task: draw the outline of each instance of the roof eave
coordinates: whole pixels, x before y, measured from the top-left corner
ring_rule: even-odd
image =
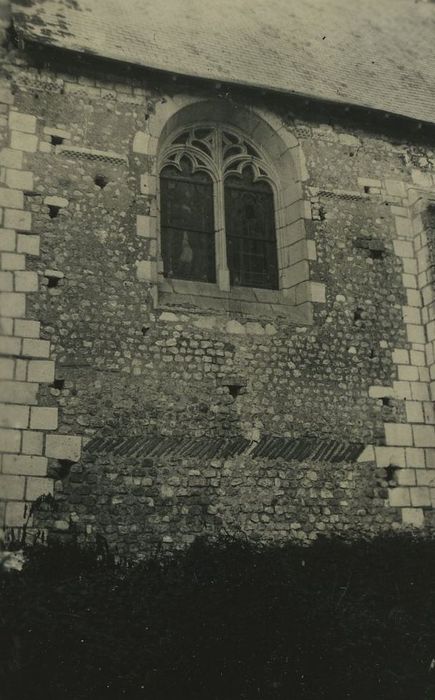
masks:
[[[435,116],[433,121],[418,119],[408,114],[392,111],[386,111],[369,103],[364,104],[360,102],[341,99],[339,96],[334,100],[320,95],[276,88],[262,83],[250,82],[225,78],[218,74],[211,74],[205,75],[198,72],[182,72],[175,69],[166,69],[152,63],[140,62],[131,62],[115,54],[95,52],[86,47],[66,47],[52,38],[41,36],[36,37],[34,32],[27,32],[25,26],[17,26],[12,17],[12,22],[18,41],[24,49],[25,44],[40,46],[64,52],[77,54],[81,57],[94,58],[101,60],[105,60],[126,66],[154,71],[162,74],[175,76],[183,78],[213,82],[217,84],[258,90],[277,95],[286,95],[296,97],[303,100],[342,107],[346,110],[354,109],[361,110],[367,110],[385,118],[393,117],[411,122],[417,126],[425,124],[430,127],[435,126]]]

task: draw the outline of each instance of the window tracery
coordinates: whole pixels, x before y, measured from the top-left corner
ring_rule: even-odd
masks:
[[[212,125],[199,125],[180,131],[162,152],[160,166],[161,200],[161,249],[165,276],[218,283],[221,289],[228,290],[230,285],[278,289],[278,269],[275,212],[274,174],[272,168],[253,143],[235,130]]]

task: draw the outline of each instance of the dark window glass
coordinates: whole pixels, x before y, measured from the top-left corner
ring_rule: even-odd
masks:
[[[246,167],[241,176],[232,174],[225,179],[225,211],[227,254],[231,285],[277,289],[278,285],[278,274],[273,193],[269,184],[264,181],[254,182],[254,175],[251,167]]]
[[[192,172],[191,159],[181,158],[181,171],[175,166],[165,167],[161,173],[161,245],[165,277],[212,282],[216,281],[215,264],[215,245],[213,203],[213,184],[211,178],[207,173],[200,171]]]

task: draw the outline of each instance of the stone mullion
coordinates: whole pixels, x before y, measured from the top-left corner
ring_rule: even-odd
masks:
[[[214,158],[218,175],[214,185],[214,206],[215,224],[216,260],[217,280],[220,291],[230,291],[230,279],[227,258],[225,222],[225,202],[223,156],[222,131],[218,128],[215,133],[214,152]]]

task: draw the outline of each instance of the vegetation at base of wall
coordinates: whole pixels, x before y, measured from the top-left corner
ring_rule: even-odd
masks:
[[[309,548],[290,543],[284,546],[261,546],[240,540],[196,541],[189,549],[170,555],[156,556],[138,564],[116,563],[107,551],[60,544],[30,548],[23,571],[0,572],[0,683],[2,700],[22,700],[28,698],[50,700],[137,700],[242,700],[321,699],[422,700],[435,698],[435,542],[401,535],[354,543],[322,539]]]

